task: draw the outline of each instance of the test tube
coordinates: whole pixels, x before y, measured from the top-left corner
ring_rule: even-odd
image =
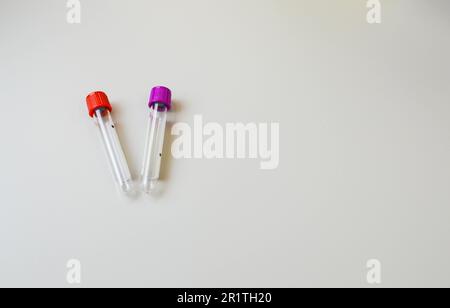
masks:
[[[94,92],[88,95],[86,99],[89,115],[93,118],[99,129],[101,138],[111,167],[116,184],[120,191],[127,194],[132,192],[132,180],[125,156],[120,143],[111,114],[112,108],[107,95],[103,92],[97,91],[99,92]]]
[[[171,90],[162,86],[152,88],[148,105],[150,109],[150,114],[148,120],[148,124],[146,142],[144,154],[143,165],[141,171],[141,187],[144,192],[149,193],[155,190],[159,179],[161,159],[162,160],[165,130],[167,118],[167,113],[171,108]]]

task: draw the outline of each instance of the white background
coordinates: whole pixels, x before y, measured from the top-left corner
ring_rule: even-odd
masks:
[[[0,0],[0,286],[69,286],[66,281],[66,262],[74,257],[82,262],[82,286],[233,287],[369,286],[366,281],[366,261],[375,257],[382,262],[382,286],[450,286],[449,246],[450,186],[450,47],[449,2],[444,0],[404,0],[382,1],[382,24],[370,26],[366,21],[366,1],[236,0],[198,0],[130,1],[82,0],[82,24],[71,25],[66,22],[66,1]],[[280,122],[280,167],[274,171],[259,170],[259,160],[176,160],[170,157],[170,140],[163,168],[166,189],[160,197],[128,199],[117,194],[96,130],[87,113],[84,97],[93,90],[104,90],[112,101],[118,130],[134,176],[138,175],[144,144],[149,88],[160,83],[171,87],[175,99],[174,120],[192,123],[195,113],[212,122]]]

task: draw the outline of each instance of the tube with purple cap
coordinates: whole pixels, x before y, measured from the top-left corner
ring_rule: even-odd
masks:
[[[143,164],[141,172],[141,187],[144,192],[150,193],[154,190],[159,179],[160,168],[163,152],[164,137],[167,118],[167,113],[171,108],[171,90],[165,87],[159,86],[153,88],[151,91],[149,103],[150,113],[148,125],[145,150]]]

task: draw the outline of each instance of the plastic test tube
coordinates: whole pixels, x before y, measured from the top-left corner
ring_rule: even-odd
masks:
[[[171,90],[165,87],[159,86],[159,87],[152,88],[148,105],[150,109],[150,113],[148,123],[146,142],[142,169],[141,172],[141,189],[148,194],[154,190],[159,179],[160,167],[162,156],[162,151],[164,143],[164,139],[167,117],[167,113],[171,108]]]
[[[120,143],[111,114],[112,108],[108,98],[106,94],[102,92],[93,92],[87,96],[86,100],[89,114],[95,121],[100,131],[100,135],[108,158],[109,163],[112,169],[115,180],[119,189],[125,193],[130,193],[132,190],[132,180],[125,156]]]

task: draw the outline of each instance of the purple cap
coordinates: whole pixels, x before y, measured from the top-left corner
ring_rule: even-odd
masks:
[[[162,86],[156,86],[158,87],[154,87],[151,91],[149,103],[149,107],[151,108],[154,104],[164,104],[169,111],[171,108],[171,90],[166,87]]]

